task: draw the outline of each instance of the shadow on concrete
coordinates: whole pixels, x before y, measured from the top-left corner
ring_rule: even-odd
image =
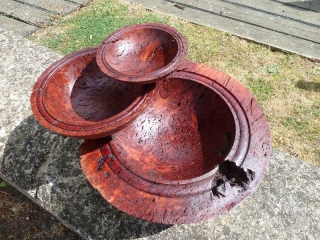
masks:
[[[303,89],[309,91],[316,92],[320,92],[320,83],[313,82],[309,82],[300,80],[300,81],[297,82],[296,85],[298,88]]]
[[[286,6],[294,8],[305,11],[311,11],[320,12],[320,1],[318,0],[301,1],[285,2],[284,2],[280,0],[272,0],[281,3]]]
[[[78,140],[61,136],[50,132],[40,125],[32,115],[20,123],[12,132],[5,147],[3,159],[0,159],[0,172],[9,180],[33,199],[41,203],[44,208],[52,213],[63,221],[65,225],[77,232],[85,238],[100,239],[121,239],[145,237],[161,232],[171,227],[171,225],[165,225],[147,222],[128,215],[120,211],[104,200],[101,196],[89,183],[81,170],[78,150],[82,140]]]

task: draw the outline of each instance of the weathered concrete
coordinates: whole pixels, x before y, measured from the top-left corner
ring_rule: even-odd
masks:
[[[33,33],[39,29],[39,28],[34,26],[17,20],[12,18],[6,17],[2,15],[0,15],[0,26],[5,26],[7,30],[17,31],[16,32],[16,33],[23,36],[27,36]]]
[[[7,28],[5,29],[11,30],[22,36],[28,36],[40,28],[48,25],[52,24],[54,19],[59,15],[65,15],[70,13],[76,10],[85,5],[92,0],[74,0],[70,1],[62,0],[18,0],[20,1],[12,0],[0,0],[0,27]]]
[[[301,10],[308,11],[312,10],[310,11],[320,12],[320,1],[318,0],[306,0],[308,1],[302,0],[298,0],[294,1],[290,0],[272,0],[287,6],[292,7],[300,8]]]
[[[89,2],[93,0],[72,0],[72,1],[77,3],[81,6],[84,6]]]
[[[38,27],[42,27],[49,24],[54,16],[55,16],[54,13],[47,12],[41,9],[35,8],[31,6],[14,1],[10,0],[1,0],[1,8],[0,10],[6,14],[15,18],[20,19],[30,24]]]
[[[262,182],[253,195],[227,214],[211,220],[195,224],[170,226],[150,223],[132,217],[116,209],[104,200],[97,191],[93,189],[85,178],[80,167],[78,149],[81,141],[63,137],[52,133],[40,126],[32,115],[29,100],[33,85],[41,73],[53,62],[62,57],[58,54],[3,29],[0,29],[0,138],[0,176],[8,181],[33,200],[51,212],[66,225],[84,237],[90,239],[120,239],[127,238],[158,239],[320,239],[320,169],[275,149],[268,170]]]
[[[136,0],[125,0],[128,2],[132,2],[140,4],[151,10],[163,12],[193,22],[225,31],[244,38],[271,46],[276,48],[295,53],[314,59],[320,60],[320,9],[318,0],[310,1],[298,1],[294,2],[286,0],[281,1],[267,0],[249,0],[245,1],[241,0],[186,0],[182,1],[164,0],[146,0],[142,1]]]
[[[40,0],[42,1],[36,0],[20,0],[20,1],[29,5],[36,8],[39,8],[50,11],[50,12],[57,13],[61,15],[65,15],[73,11],[79,7],[79,4],[75,3],[76,2],[71,2],[63,0]],[[84,1],[87,2],[89,1]]]

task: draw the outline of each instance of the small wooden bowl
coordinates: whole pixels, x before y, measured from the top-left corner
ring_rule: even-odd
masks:
[[[187,43],[185,38],[175,29],[163,24],[148,23],[146,24],[138,24],[123,28],[115,32],[106,38],[103,43],[99,48],[97,55],[97,62],[101,70],[108,75],[118,80],[128,82],[149,83],[154,82],[168,75],[176,69],[185,58],[187,51]]]
[[[36,118],[43,126],[52,131],[62,135],[78,138],[90,139],[104,137],[109,135],[124,127],[132,121],[145,107],[148,99],[152,93],[151,89],[155,86],[149,85],[136,85],[117,81],[112,78],[105,75],[99,68],[96,63],[96,58],[97,47],[75,52],[58,61],[49,67],[40,77],[34,87],[31,99],[32,110]]]
[[[150,99],[148,106],[132,123],[109,137],[93,141],[87,141],[80,147],[81,165],[84,172],[89,181],[102,195],[110,203],[127,213],[146,220],[160,223],[173,224],[189,223],[201,221],[216,216],[229,210],[239,203],[252,193],[262,178],[270,159],[271,147],[269,127],[265,115],[257,102],[247,89],[234,79],[223,73],[203,65],[186,62],[165,79],[157,82],[154,94]]]

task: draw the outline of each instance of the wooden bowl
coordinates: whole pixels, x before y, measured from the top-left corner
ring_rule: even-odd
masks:
[[[115,32],[106,38],[103,43],[99,48],[97,56],[97,62],[102,71],[108,75],[118,80],[129,82],[147,83],[154,82],[168,75],[176,69],[185,58],[187,51],[187,43],[185,38],[175,29],[166,25],[153,23],[138,24],[123,28]]]
[[[90,182],[102,195],[105,199],[118,208],[131,215],[150,221],[170,224],[198,222],[218,215],[229,210],[251,194],[262,178],[268,164],[271,152],[271,146],[269,128],[266,118],[257,102],[249,92],[238,82],[229,76],[216,70],[203,65],[186,62],[164,80],[157,82],[155,90],[146,109],[129,125],[107,138],[86,142],[80,147],[81,163],[84,172]]]
[[[40,77],[34,87],[31,99],[31,103],[33,112],[38,121],[44,126],[50,130],[59,134],[72,137],[88,139],[104,137],[109,135],[129,124],[145,107],[148,99],[152,93],[152,85],[135,85],[128,83],[119,82],[110,77],[106,76],[99,68],[96,63],[96,57],[97,48],[89,48],[71,54],[67,56],[50,66]]]

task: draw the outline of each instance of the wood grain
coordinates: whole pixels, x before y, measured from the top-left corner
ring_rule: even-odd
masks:
[[[40,123],[53,132],[67,136],[87,139],[92,138],[98,138],[107,136],[122,128],[135,118],[146,106],[147,100],[152,94],[153,85],[135,85],[118,81],[104,74],[97,65],[96,60],[97,47],[86,49],[72,53],[50,66],[40,77],[34,87],[31,99],[32,110],[35,116]]]
[[[271,155],[271,145],[269,127],[265,116],[257,101],[253,97],[248,90],[237,81],[226,74],[202,64],[184,62],[179,68],[165,79],[157,82],[154,94],[145,110],[130,124],[110,137],[92,141],[87,141],[80,147],[81,165],[84,172],[89,181],[102,195],[109,202],[116,207],[129,214],[142,219],[155,222],[169,224],[177,224],[197,222],[211,218],[230,210],[250,195],[260,182],[266,170]]]
[[[183,35],[173,28],[166,25],[153,23],[137,24],[126,27],[119,30],[107,37],[99,48],[97,55],[97,62],[101,70],[108,75],[118,80],[127,82],[146,83],[154,82],[168,75],[176,69],[185,58],[187,51],[187,42]]]

